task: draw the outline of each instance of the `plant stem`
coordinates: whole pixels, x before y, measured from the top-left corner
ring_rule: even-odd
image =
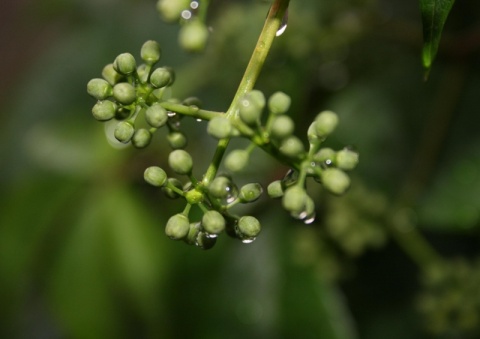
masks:
[[[206,120],[210,120],[218,116],[222,116],[225,114],[222,112],[218,112],[199,109],[198,107],[192,106],[186,106],[181,104],[177,104],[165,101],[160,103],[161,106],[167,110],[180,114],[193,117],[199,119]]]
[[[251,57],[239,86],[227,114],[229,116],[236,114],[236,106],[241,97],[253,89],[268,54],[270,50],[277,32],[281,25],[282,20],[288,7],[290,0],[275,0],[269,11],[263,28],[258,40],[254,51]]]
[[[287,9],[290,0],[275,0],[270,9],[254,50],[238,88],[229,108],[225,115],[230,118],[235,118],[237,111],[237,105],[240,99],[247,93],[253,89],[268,54],[270,50],[277,32],[280,26]],[[220,164],[230,140],[230,138],[226,138],[219,141],[214,155],[210,165],[205,174],[202,183],[206,186],[211,182],[216,175]]]

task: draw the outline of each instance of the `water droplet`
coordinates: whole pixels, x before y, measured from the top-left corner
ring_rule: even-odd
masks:
[[[192,1],[190,4],[190,8],[195,9],[197,9],[199,6],[199,2],[197,1]]]
[[[171,118],[175,117],[177,113],[176,112],[168,111],[167,114],[167,116]]]
[[[205,236],[208,238],[212,239],[217,238],[218,235],[216,234],[205,233]]]
[[[255,241],[256,238],[245,238],[241,240],[242,242],[242,243],[246,244],[253,243],[251,242]]]
[[[285,31],[287,27],[288,21],[288,9],[285,13],[284,17],[283,17],[279,28],[276,33],[276,35],[277,37],[282,35]]]
[[[311,215],[306,217],[303,221],[305,224],[311,224],[315,221],[316,217],[316,214],[314,213]]]
[[[198,118],[195,120],[198,122],[202,122],[202,119]]]
[[[186,20],[187,20],[191,19],[192,15],[192,12],[188,10],[184,10],[183,12],[182,10],[181,17]]]
[[[238,195],[238,188],[232,183],[231,185],[226,187],[227,195],[225,199],[225,201],[228,205],[229,204],[233,202],[237,199]]]
[[[298,171],[291,169],[289,169],[282,180],[284,185],[288,187],[296,182],[297,182],[299,173],[298,172]]]

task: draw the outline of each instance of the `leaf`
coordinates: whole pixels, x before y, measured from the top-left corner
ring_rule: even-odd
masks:
[[[436,56],[443,28],[455,0],[420,0],[420,8],[422,17],[423,29],[424,45],[422,53],[423,66],[426,68],[427,75]]]

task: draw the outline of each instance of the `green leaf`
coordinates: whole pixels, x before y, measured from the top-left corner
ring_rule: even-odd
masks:
[[[453,5],[455,0],[420,0],[420,8],[422,17],[424,44],[422,55],[423,65],[428,73],[431,67],[432,63],[436,56],[443,28],[449,13]]]

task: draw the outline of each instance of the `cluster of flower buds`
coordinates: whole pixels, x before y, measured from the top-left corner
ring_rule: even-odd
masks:
[[[255,202],[264,191],[259,183],[249,183],[238,188],[231,175],[248,167],[250,155],[256,146],[292,168],[284,177],[269,184],[267,190],[269,197],[281,198],[283,207],[295,218],[311,224],[315,218],[315,204],[306,189],[309,176],[322,184],[324,188],[336,194],[343,194],[351,183],[346,171],[353,170],[358,161],[358,154],[348,148],[338,151],[321,146],[338,124],[338,116],[329,110],[319,113],[307,131],[309,143],[308,149],[299,138],[293,134],[295,125],[293,120],[286,114],[290,107],[291,99],[286,93],[276,92],[267,99],[261,91],[253,90],[244,94],[227,113],[208,111],[199,108],[199,100],[192,98],[181,101],[168,97],[167,92],[174,81],[174,73],[169,67],[155,67],[160,59],[161,52],[159,44],[154,41],[147,41],[141,48],[141,59],[145,62],[138,66],[134,56],[128,53],[121,54],[103,69],[102,78],[92,79],[87,85],[87,92],[97,100],[92,110],[93,116],[99,121],[117,120],[114,136],[117,140],[141,148],[148,146],[155,131],[165,126],[168,130],[167,139],[171,149],[168,155],[168,172],[157,166],[148,167],[143,176],[149,184],[161,188],[167,197],[184,199],[186,204],[184,211],[171,217],[166,226],[166,234],[171,238],[207,249],[215,244],[217,236],[223,232],[246,243],[252,242],[262,230],[259,221],[253,216],[237,216],[233,206]],[[193,174],[194,158],[186,151],[187,137],[180,129],[179,117],[185,116],[208,121],[207,133],[220,141],[238,137],[247,138],[251,143],[245,148],[232,150],[224,156],[214,158],[208,172],[198,181]],[[194,206],[202,211],[202,220],[190,220],[190,210]],[[216,173],[222,160],[228,174]],[[181,177],[188,179],[182,183]]]

